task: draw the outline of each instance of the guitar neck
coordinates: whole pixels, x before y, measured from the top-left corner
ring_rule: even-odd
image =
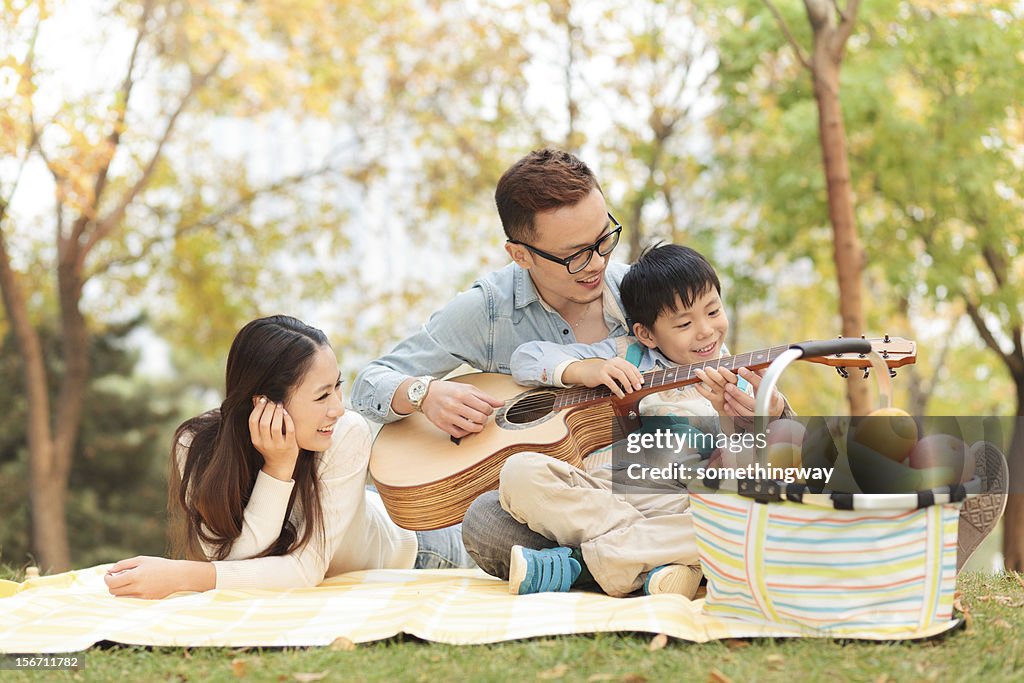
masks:
[[[701,381],[696,375],[697,371],[707,369],[726,369],[735,371],[741,368],[758,369],[768,366],[792,345],[787,344],[736,355],[718,358],[694,364],[649,371],[642,374],[644,381],[642,388],[627,395],[626,400],[632,404],[650,394],[676,388]],[[555,409],[563,409],[612,399],[618,401],[607,388],[602,386],[595,388],[580,387],[563,390],[555,401]]]

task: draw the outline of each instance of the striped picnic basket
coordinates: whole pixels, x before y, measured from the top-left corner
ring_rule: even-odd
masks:
[[[768,622],[840,636],[868,632],[895,636],[924,630],[951,619],[956,578],[957,532],[962,486],[952,493],[935,492],[930,506],[918,507],[918,497],[895,494],[850,494],[845,496],[800,492],[801,485],[783,485],[794,498],[766,504],[745,494],[708,489],[690,492],[700,561],[708,582],[705,612],[760,623]]]
[[[814,492],[805,485],[762,480],[705,480],[690,486],[692,511],[701,564],[708,582],[704,611],[712,615],[834,636],[898,637],[933,630],[942,623],[951,623],[956,580],[957,536],[960,505],[975,482],[910,494],[850,494]],[[785,366],[805,353],[794,348],[775,361],[762,380],[756,413],[764,416],[769,396]],[[850,338],[827,343],[837,348],[814,349],[823,355],[841,352],[870,353]],[[888,371],[876,372],[884,401],[892,401]]]

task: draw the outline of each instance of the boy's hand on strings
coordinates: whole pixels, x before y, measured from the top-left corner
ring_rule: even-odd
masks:
[[[702,381],[695,386],[698,393],[710,402],[719,415],[725,414],[727,387],[731,385],[735,387],[738,380],[736,374],[725,368],[704,368],[693,373]]]
[[[620,398],[641,388],[643,383],[643,376],[636,367],[624,359],[620,358],[604,359],[594,358],[573,362],[564,369],[561,379],[563,384],[570,385],[583,385],[591,388],[605,386],[615,395]]]
[[[725,411],[726,415],[742,418],[749,418],[755,415],[754,409],[757,396],[762,379],[765,373],[765,369],[754,371],[742,367],[739,371],[739,376],[750,383],[754,391],[753,397],[741,390],[735,383],[727,387]],[[773,390],[768,409],[768,416],[777,417],[783,413],[785,405],[783,397],[777,390]]]
[[[265,396],[254,399],[254,408],[250,415],[248,423],[252,444],[264,458],[263,471],[274,478],[284,481],[291,481],[299,451],[296,440],[294,423],[282,404],[268,401]]]

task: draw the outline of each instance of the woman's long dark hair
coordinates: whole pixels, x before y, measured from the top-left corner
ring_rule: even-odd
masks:
[[[219,408],[189,419],[177,428],[172,445],[168,505],[171,518],[172,544],[176,555],[199,560],[224,560],[243,529],[243,514],[264,460],[252,444],[248,423],[254,396],[266,396],[269,402],[283,402],[305,375],[317,350],[330,344],[323,332],[289,316],[274,316],[251,321],[240,330],[233,341],[227,360],[225,399]],[[324,529],[317,466],[320,455],[301,449],[292,475],[295,482],[282,529],[277,540],[257,556],[284,555],[302,547]],[[299,530],[289,518],[297,500],[304,520]],[[203,544],[212,550],[208,557]]]

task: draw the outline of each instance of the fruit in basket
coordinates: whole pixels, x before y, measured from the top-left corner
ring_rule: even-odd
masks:
[[[918,429],[915,420],[906,412],[897,408],[882,408],[874,411],[859,420],[854,430],[853,437],[854,441],[896,462],[903,462],[918,441]]]
[[[917,470],[920,474],[920,478],[918,486],[918,490],[924,490],[947,486],[958,483],[959,479],[959,472],[950,467],[938,466],[936,467],[924,468]]]
[[[807,427],[807,434],[802,443],[801,460],[806,467],[828,467],[835,463],[838,456],[838,450],[836,440],[829,425],[823,418],[812,418]]]
[[[851,440],[847,445],[847,456],[850,469],[862,493],[910,493],[947,485],[955,480],[958,475],[952,468],[944,466],[934,466],[917,469],[897,462],[855,441]]]
[[[801,446],[807,434],[807,430],[801,422],[791,419],[778,419],[771,422],[768,426],[766,434],[766,443],[769,447],[775,444],[786,443]]]
[[[972,452],[962,440],[947,434],[934,434],[923,438],[918,442],[910,453],[909,460],[911,467],[922,470],[930,468],[949,468],[952,473],[950,480],[943,483],[949,484],[966,482],[974,476],[975,466],[975,459]]]
[[[774,468],[790,468],[799,467],[801,462],[801,447],[797,444],[786,442],[769,443],[765,451],[768,465]]]

